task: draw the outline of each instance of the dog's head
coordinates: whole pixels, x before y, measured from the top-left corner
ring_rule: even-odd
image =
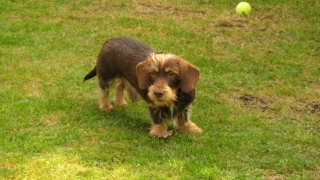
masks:
[[[136,67],[136,72],[140,90],[148,88],[148,96],[153,102],[156,106],[171,106],[176,99],[176,90],[180,87],[183,92],[188,93],[193,91],[197,82],[199,78],[199,69],[195,66],[179,57],[175,55],[171,54],[160,54],[152,53],[148,59],[139,63]]]

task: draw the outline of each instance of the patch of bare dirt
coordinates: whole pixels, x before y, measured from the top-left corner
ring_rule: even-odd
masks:
[[[296,111],[310,113],[310,114],[314,114],[320,112],[320,101],[315,101],[315,100],[313,101],[299,100],[295,102],[291,105],[291,108]]]
[[[273,101],[274,100],[269,100],[265,98],[263,98],[253,95],[247,94],[242,95],[238,96],[238,99],[241,101],[244,106],[251,107],[257,107],[264,111],[268,109],[274,109],[274,107],[272,107]]]
[[[320,112],[320,102],[312,102],[308,104],[307,103],[307,107],[306,105],[307,109],[309,109],[311,113],[313,113]]]
[[[150,14],[156,12],[164,12],[168,13],[177,12],[182,14],[195,15],[202,15],[206,14],[206,11],[202,10],[188,9],[180,7],[179,8],[170,6],[170,5],[159,4],[139,3],[138,3],[135,10],[140,13],[145,14]]]
[[[320,112],[320,101],[314,100],[297,100],[293,99],[289,100],[284,100],[277,98],[269,98],[271,97],[266,98],[260,97],[250,94],[244,94],[238,96],[238,100],[240,100],[242,105],[245,107],[251,108],[255,108],[257,107],[264,111],[268,109],[271,110],[275,110],[275,108],[274,108],[276,104],[281,104],[292,109],[292,111],[297,112],[304,113],[315,114]]]

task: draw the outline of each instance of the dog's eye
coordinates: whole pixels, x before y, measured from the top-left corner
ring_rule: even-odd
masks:
[[[157,73],[155,72],[151,72],[150,75],[153,79],[154,78],[157,76]]]
[[[175,76],[175,73],[171,72],[168,72],[167,75],[170,79],[171,78]]]

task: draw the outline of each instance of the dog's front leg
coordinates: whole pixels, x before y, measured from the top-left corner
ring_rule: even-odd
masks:
[[[190,121],[190,111],[189,107],[188,107],[179,112],[178,115],[175,117],[174,122],[175,120],[175,125],[179,127],[178,128],[192,132],[198,133],[202,133],[202,129],[200,128],[194,123]]]
[[[167,138],[173,134],[173,130],[168,131],[167,128],[167,127],[164,116],[163,118],[161,109],[150,106],[149,108],[151,119],[152,117],[152,124],[151,129],[149,133],[151,137]]]

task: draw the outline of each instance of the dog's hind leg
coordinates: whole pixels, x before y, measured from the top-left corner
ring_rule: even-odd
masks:
[[[124,92],[125,86],[124,81],[126,80],[122,79],[118,79],[115,86],[115,93],[114,104],[119,106],[123,106],[127,105],[127,103],[125,99]]]
[[[105,111],[110,112],[113,108],[113,107],[110,102],[109,93],[109,87],[114,83],[114,79],[107,80],[107,81],[99,77],[99,86],[98,90],[99,106],[100,109]]]
[[[99,99],[99,108],[102,110],[106,110],[104,111],[110,112],[113,108],[113,107],[110,102],[109,95],[109,89],[107,88],[103,89],[99,87],[98,93]]]

